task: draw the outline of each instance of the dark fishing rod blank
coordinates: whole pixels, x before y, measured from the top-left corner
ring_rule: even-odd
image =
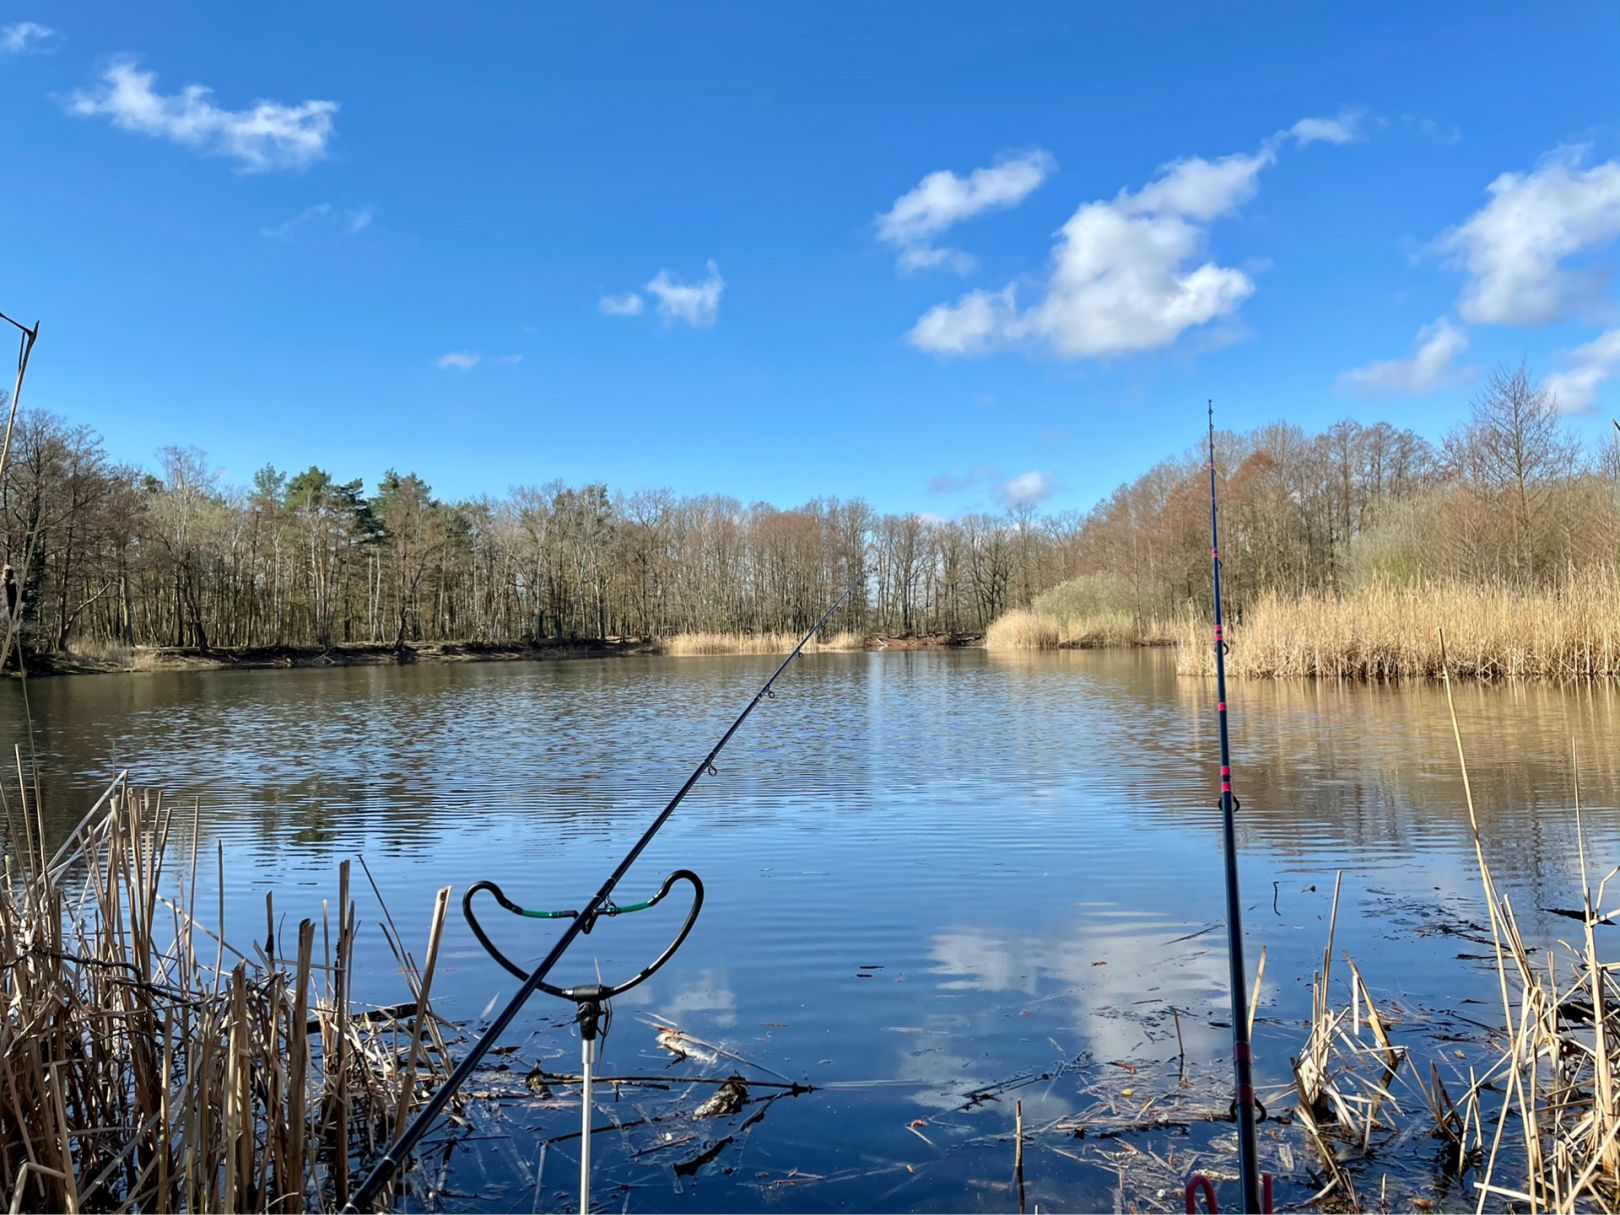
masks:
[[[594,896],[576,913],[562,913],[573,917],[543,960],[529,973],[513,998],[501,1009],[487,1029],[395,1141],[386,1150],[341,1210],[352,1214],[372,1204],[449,1103],[532,996],[542,989],[572,996],[576,988],[562,993],[546,984],[548,974],[579,935],[593,927],[601,915],[608,914],[614,889],[703,775],[715,773],[715,759],[762,700],[774,696],[773,684],[849,596],[852,588],[847,588],[814,624],[761,687],[620,862]],[[664,963],[686,934],[701,902],[701,885],[696,886],[695,903],[686,927],[669,950],[632,982],[636,982]],[[505,965],[511,964],[491,947],[491,952]],[[669,888],[668,880],[658,898]]]
[[[1214,630],[1220,754],[1220,807],[1222,816],[1235,1084],[1233,1111],[1237,1122],[1243,1212],[1265,1211],[1258,1161],[1257,1102],[1253,1085],[1235,824],[1239,804],[1233,793],[1224,656],[1227,650],[1224,634],[1216,491],[1215,434],[1211,401],[1208,427]]]

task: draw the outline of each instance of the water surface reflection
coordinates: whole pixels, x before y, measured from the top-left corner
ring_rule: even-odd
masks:
[[[813,1080],[906,1080],[781,1103],[749,1138],[691,1178],[602,1146],[603,1176],[630,1184],[633,1209],[1006,1208],[1006,1146],[983,1136],[1007,1130],[1011,1111],[995,1100],[964,1110],[964,1094],[1019,1073],[1082,1064],[1022,1093],[1027,1118],[1052,1119],[1084,1103],[1082,1089],[1115,1061],[1149,1064],[1177,1054],[1167,1009],[1180,1008],[1188,1056],[1218,1074],[1224,1051],[1224,937],[1204,930],[1222,914],[1211,689],[1174,675],[1167,653],[1146,651],[1003,656],[974,651],[808,656],[754,717],[626,884],[640,898],[677,865],[698,869],[711,892],[703,918],[675,964],[624,1002],[608,1058],[627,1071],[667,1065],[635,1014],[659,1014],[783,1073]],[[266,891],[289,921],[319,912],[339,858],[362,853],[406,935],[425,924],[435,889],[489,877],[529,904],[578,905],[768,672],[769,658],[621,660],[169,674],[37,681],[31,689],[52,830],[63,833],[113,769],[201,804],[202,856],[222,845],[228,931],[260,928]],[[1427,1008],[1493,991],[1447,938],[1419,930],[1473,900],[1477,880],[1442,690],[1244,682],[1231,697],[1251,957],[1269,950],[1257,1051],[1265,1079],[1283,1077],[1320,957],[1335,870],[1346,871],[1339,937],[1375,987]],[[1529,932],[1552,930],[1534,909],[1573,901],[1570,745],[1574,739],[1595,857],[1620,860],[1620,709],[1614,688],[1465,687],[1456,691],[1484,833]],[[446,1014],[471,1019],[512,985],[454,921],[441,970]],[[635,970],[667,929],[654,913],[605,925],[571,960],[573,978]],[[1031,1199],[1049,1208],[1111,1206],[1111,1178],[1049,1151],[1030,1160]],[[558,1008],[535,1006],[519,1038],[524,1060],[573,1058]],[[521,1169],[497,1154],[459,1188],[485,1205],[528,1191]],[[399,991],[371,906],[361,996],[392,1001]],[[543,926],[500,924],[517,957],[537,957],[549,943]],[[573,1117],[541,1111],[512,1133],[545,1134]],[[778,1185],[794,1169],[836,1178],[817,1185]],[[845,1180],[855,1158],[895,1170]],[[934,1150],[906,1128],[930,1118]],[[18,721],[16,688],[6,687],[0,709]]]

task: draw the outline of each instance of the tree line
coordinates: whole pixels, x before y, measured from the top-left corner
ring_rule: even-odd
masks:
[[[1493,371],[1471,402],[1468,415],[1437,443],[1384,422],[1369,426],[1343,420],[1314,435],[1286,422],[1217,437],[1224,590],[1237,616],[1258,593],[1341,593],[1369,585],[1493,584],[1524,591],[1561,585],[1579,570],[1620,563],[1620,440],[1584,445],[1569,434],[1555,399],[1521,366]],[[1209,598],[1208,454],[1201,446],[1157,465],[1091,509],[1079,531],[1073,562],[1084,573],[1108,574],[1122,607],[1142,618],[1167,617]]]
[[[681,497],[663,489],[616,494],[603,485],[518,487],[500,498],[443,501],[420,476],[387,471],[369,495],[360,479],[340,481],[319,466],[291,475],[266,466],[246,489],[226,486],[197,449],[167,447],[150,473],[115,461],[90,429],[37,410],[20,414],[0,497],[5,559],[18,570],[24,641],[34,651],[62,650],[86,638],[132,645],[219,647],[466,640],[499,643],[557,638],[656,637],[695,631],[750,632],[803,629],[846,584],[857,587],[839,625],[864,632],[973,631],[1066,572],[1054,563],[1069,548],[1061,519],[979,514],[947,522],[878,513],[861,500],[822,499],[788,510],[717,495]]]
[[[863,500],[822,499],[788,509],[726,497],[552,483],[461,501],[439,500],[420,476],[387,470],[373,491],[314,466],[293,475],[267,466],[245,487],[226,486],[200,450],[170,446],[150,471],[114,460],[94,431],[42,411],[20,412],[0,493],[0,541],[15,572],[23,644],[32,651],[59,651],[84,642],[203,647],[571,639],[804,629],[844,585],[857,588],[839,626],[868,633],[974,632],[1058,581],[1105,573],[1137,615],[1165,615],[1207,598],[1207,458],[1199,447],[1146,471],[1088,511],[1043,514],[1031,505],[945,520],[922,514],[880,514]],[[1287,422],[1219,436],[1225,558],[1233,609],[1260,590],[1334,590],[1372,579],[1458,578],[1543,586],[1582,562],[1614,561],[1620,546],[1620,466],[1607,444],[1585,448],[1567,435],[1549,395],[1522,368],[1498,370],[1475,400],[1469,417],[1438,444],[1393,425],[1341,422],[1314,436]]]

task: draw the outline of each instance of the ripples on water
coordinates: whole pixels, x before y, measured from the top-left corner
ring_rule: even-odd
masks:
[[[634,1209],[1006,1208],[1010,1150],[981,1137],[1010,1128],[1003,1103],[957,1113],[968,1090],[1090,1051],[1093,1065],[1022,1093],[1035,1126],[1084,1104],[1078,1090],[1112,1059],[1149,1063],[1175,1057],[1172,1032],[1149,1015],[1171,1003],[1182,1009],[1189,1057],[1215,1065],[1227,1051],[1224,938],[1219,931],[1181,941],[1223,916],[1211,688],[1174,676],[1168,654],[1147,651],[1004,655],[962,651],[807,656],[749,721],[620,891],[643,898],[672,867],[696,868],[710,889],[704,916],[676,962],[626,1000],[606,1057],[624,1071],[666,1066],[633,1013],[655,1011],[781,1072],[813,1081],[903,1079],[909,1084],[787,1101],[715,1165],[676,1184],[664,1163],[630,1161],[608,1141],[597,1150],[602,1186],[629,1181]],[[51,824],[61,833],[116,768],[200,806],[204,845],[224,848],[228,931],[257,932],[268,890],[289,922],[318,912],[341,858],[363,853],[405,935],[423,937],[434,889],[490,877],[528,905],[579,906],[767,674],[774,659],[734,657],[190,673],[38,681],[31,687]],[[1233,688],[1234,742],[1250,957],[1269,949],[1257,1062],[1266,1081],[1282,1080],[1308,1010],[1335,870],[1346,871],[1338,941],[1360,961],[1371,986],[1428,1009],[1495,990],[1455,955],[1455,941],[1417,931],[1452,910],[1474,915],[1477,885],[1449,721],[1440,689],[1245,682]],[[1570,739],[1576,744],[1596,868],[1620,859],[1616,690],[1465,686],[1456,694],[1487,846],[1531,933],[1553,931],[1532,909],[1573,903]],[[437,992],[445,1015],[471,1019],[513,987],[455,918],[448,933]],[[656,912],[609,923],[575,949],[572,976],[636,970],[665,929]],[[1030,1200],[1050,1209],[1112,1206],[1111,1177],[1038,1149],[1029,1159]],[[536,1002],[517,1037],[523,1057],[572,1067],[577,1048],[555,1024],[564,1010]],[[914,1166],[879,1178],[779,1189],[770,1183],[791,1168],[831,1175],[862,1161]],[[401,986],[375,929],[358,995],[392,1003]],[[484,1160],[462,1188],[492,1203],[518,1172]],[[550,942],[544,925],[498,923],[517,956],[537,957]],[[533,1136],[567,1129],[575,1114],[548,1110],[513,1129]],[[933,1150],[905,1128],[929,1117]],[[0,710],[17,717],[16,689],[5,688]]]

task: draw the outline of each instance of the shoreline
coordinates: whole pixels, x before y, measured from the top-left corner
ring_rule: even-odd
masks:
[[[326,648],[310,645],[273,645],[218,647],[203,650],[193,647],[136,647],[121,661],[73,651],[32,655],[28,665],[29,678],[83,675],[137,674],[176,671],[303,669],[357,666],[412,665],[419,662],[444,663],[549,661],[666,655],[673,638],[546,639],[535,643],[450,641],[410,644],[399,652],[389,643],[338,643]],[[982,645],[982,633],[941,633],[903,636],[868,635],[855,652],[911,651],[961,648]],[[740,648],[709,656],[725,656],[750,652]],[[17,679],[16,671],[6,671],[8,678]]]

